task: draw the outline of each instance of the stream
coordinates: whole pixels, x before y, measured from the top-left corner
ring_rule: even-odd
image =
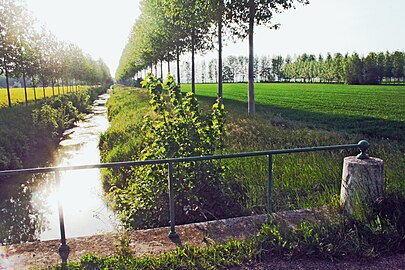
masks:
[[[119,225],[114,213],[105,198],[102,186],[101,173],[98,169],[61,172],[60,189],[56,184],[54,173],[23,176],[10,178],[5,181],[0,182],[0,245],[20,242],[56,239],[60,238],[58,211],[58,199],[62,202],[64,214],[66,237],[73,237],[86,236],[115,231]],[[93,113],[88,115],[72,129],[66,131],[64,138],[60,143],[52,162],[48,166],[58,166],[79,165],[100,163],[100,153],[98,147],[99,137],[101,133],[106,131],[109,126],[105,104],[110,95],[104,93],[93,103]]]

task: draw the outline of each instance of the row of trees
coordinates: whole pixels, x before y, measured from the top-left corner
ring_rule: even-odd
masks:
[[[34,18],[30,14],[22,2],[18,0],[0,0],[0,74],[5,75],[9,106],[11,107],[11,103],[9,78],[22,78],[25,91],[25,100],[27,105],[27,80],[30,80],[31,84],[34,88],[40,84],[43,88],[44,95],[45,97],[45,87],[51,85],[52,87],[62,85],[89,84],[93,85],[101,83],[108,83],[111,79],[110,71],[102,59],[94,60],[90,56],[85,54],[78,46],[60,41],[52,34],[43,27],[39,30],[36,26]]]
[[[281,75],[278,79],[289,81],[293,79],[295,81],[299,80],[305,82],[311,82],[315,81],[322,82],[336,82],[352,84],[380,84],[383,80],[390,82],[393,80],[399,82],[405,77],[405,52],[396,51],[392,53],[388,52],[378,52],[380,53],[371,52],[366,56],[360,56],[356,53],[343,55],[339,53],[332,55],[328,53],[325,59],[321,54],[317,59],[314,55],[302,54],[294,62],[287,58],[283,67]]]
[[[146,69],[155,67],[155,74],[159,63],[162,74],[163,62],[170,62],[176,60],[177,66],[177,78],[180,83],[180,55],[191,52],[191,75],[192,91],[195,92],[195,52],[202,52],[212,49],[215,40],[217,41],[218,59],[218,97],[222,99],[222,45],[223,33],[234,38],[249,38],[249,59],[248,63],[249,99],[248,113],[255,113],[254,98],[254,59],[253,42],[254,26],[263,24],[275,29],[279,25],[272,22],[274,14],[294,7],[294,3],[308,4],[308,0],[174,0],[143,0],[141,4],[141,14],[134,25],[127,44],[123,51],[117,71],[116,76],[117,81],[129,79]]]
[[[304,54],[292,57],[288,55],[286,57],[280,56],[255,56],[254,61],[254,69],[253,73],[255,82],[300,82],[366,84],[391,83],[400,83],[404,81],[405,73],[405,53],[400,51],[390,52],[372,52],[365,56],[360,56],[356,53],[344,55],[340,53],[322,55]],[[248,56],[231,56],[225,58],[223,62],[223,75],[222,77],[224,82],[247,82],[248,78]],[[203,59],[196,62],[196,82],[201,83],[218,83],[218,59],[211,59],[207,61]],[[191,66],[189,61],[182,61],[180,64],[180,75],[182,79],[181,83],[191,83]],[[162,77],[171,69],[176,73],[176,68],[172,64],[167,67],[163,66],[163,72],[154,71]],[[135,79],[146,77],[146,70],[143,74],[136,74]]]
[[[343,55],[339,52],[332,56],[329,52],[325,57],[322,55],[316,56],[312,54],[303,54],[293,58],[290,56],[284,57],[280,56],[268,57],[270,56],[254,57],[254,75],[255,81],[269,82],[272,81],[281,81],[288,82],[292,81],[309,82],[345,83],[352,84],[378,84],[382,82],[399,82],[404,80],[405,74],[405,52],[396,51],[392,53],[388,52],[371,52],[366,56],[360,56],[356,53]],[[223,75],[224,82],[246,82],[248,72],[247,68],[248,60],[246,56],[229,56],[224,60]],[[208,73],[208,82],[214,82],[215,80],[213,71],[217,61],[213,59],[209,63],[207,72],[205,62],[202,62],[199,68],[201,72],[200,81],[204,83],[205,73]]]

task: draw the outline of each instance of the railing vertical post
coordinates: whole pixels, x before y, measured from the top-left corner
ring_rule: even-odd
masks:
[[[62,203],[60,198],[58,198],[58,206],[59,220],[60,230],[61,244],[58,251],[60,256],[62,260],[62,265],[63,269],[66,267],[67,261],[69,254],[70,250],[68,245],[66,243],[66,239],[64,222],[63,209]],[[57,187],[60,191],[60,171],[55,171],[55,175],[56,179]]]
[[[272,190],[273,180],[272,161],[272,155],[268,155],[268,174],[267,193],[267,215],[269,216],[272,212]]]
[[[172,162],[169,162],[168,165],[168,178],[169,196],[169,200],[170,220],[170,227],[169,238],[175,238],[179,236],[175,230],[175,216],[174,197],[173,177],[173,169]]]

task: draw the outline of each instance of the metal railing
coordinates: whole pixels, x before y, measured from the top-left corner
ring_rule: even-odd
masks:
[[[31,168],[27,169],[10,170],[0,171],[0,177],[5,176],[21,174],[45,173],[54,172],[58,186],[60,182],[60,173],[65,171],[89,169],[116,168],[129,167],[147,165],[167,164],[168,168],[168,181],[169,203],[170,227],[169,237],[172,238],[178,237],[175,227],[174,194],[173,185],[173,164],[175,163],[199,161],[228,159],[237,158],[263,156],[268,156],[268,169],[266,211],[269,215],[272,211],[271,197],[273,181],[273,155],[296,153],[350,149],[359,148],[361,153],[357,155],[357,159],[368,159],[369,157],[366,152],[370,145],[366,140],[360,140],[357,144],[353,144],[326,146],[298,148],[261,151],[229,154],[175,158],[162,159],[158,160],[131,161],[84,165],[56,167]],[[66,239],[62,203],[58,203],[61,245],[58,250],[62,260],[62,265],[66,265],[69,252],[69,248],[66,243]]]

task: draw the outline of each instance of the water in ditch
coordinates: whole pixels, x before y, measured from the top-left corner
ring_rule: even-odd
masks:
[[[65,223],[66,237],[86,236],[115,231],[118,225],[117,219],[104,196],[102,186],[101,173],[99,169],[91,169],[87,170],[62,172],[60,186],[57,185],[53,173],[34,175],[9,179],[0,183],[0,244],[6,244],[30,241],[56,239],[60,238],[58,208],[58,199],[62,202]],[[109,124],[106,113],[105,103],[109,96],[108,94],[103,94],[95,101],[93,113],[86,116],[85,120],[78,123],[76,127],[65,132],[65,138],[61,141],[51,166],[60,166],[90,164],[100,163],[100,153],[98,147],[99,137],[101,133],[107,130]]]

